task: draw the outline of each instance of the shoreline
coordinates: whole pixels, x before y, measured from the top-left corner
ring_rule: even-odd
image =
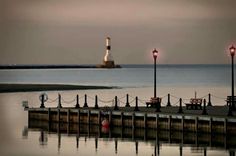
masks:
[[[42,91],[48,91],[65,90],[84,90],[101,89],[116,89],[119,87],[109,86],[92,86],[76,85],[58,84],[0,84],[0,93],[18,92],[25,92]]]

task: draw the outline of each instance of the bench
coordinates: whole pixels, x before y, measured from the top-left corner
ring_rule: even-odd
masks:
[[[147,107],[156,108],[156,104],[158,103],[154,103],[150,101],[151,102],[146,102],[146,107],[149,108]]]
[[[202,109],[202,101],[204,101],[200,98],[191,98],[190,101],[190,103],[185,103],[186,107],[186,109],[190,109],[188,108],[196,110],[201,109]]]
[[[226,103],[227,101],[227,106],[229,106],[230,105],[232,100],[232,96],[227,96]],[[234,103],[236,103],[236,96],[234,96]]]
[[[149,107],[156,108],[159,101],[160,105],[161,103],[161,98],[157,97],[157,98],[152,97],[150,101],[148,102],[146,102],[146,107],[148,108]]]

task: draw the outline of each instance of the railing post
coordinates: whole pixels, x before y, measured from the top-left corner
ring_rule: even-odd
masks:
[[[87,95],[85,93],[84,100],[84,106],[82,107],[88,107],[87,100]]]
[[[62,95],[58,94],[58,104],[57,108],[62,108],[61,101],[61,96]]]
[[[40,108],[45,108],[44,101],[45,103],[45,95],[43,94],[40,95],[41,99],[41,103]]]
[[[98,109],[99,108],[98,103],[98,98],[96,94],[95,99],[95,109]]]
[[[118,99],[116,95],[115,98],[115,103],[114,110],[119,110],[118,105]]]
[[[211,99],[211,94],[209,92],[208,97],[208,102],[207,106],[212,106]]]
[[[134,111],[139,111],[138,104],[138,97],[136,96],[135,100],[136,102]]]
[[[126,98],[126,103],[125,107],[130,107],[129,100],[129,95],[127,93]]]
[[[168,107],[171,106],[170,99],[170,94],[168,94],[168,98],[167,105]]]
[[[180,102],[179,107],[178,113],[183,113],[182,104],[182,98],[180,98],[179,101]]]
[[[79,101],[79,95],[77,93],[76,99],[76,103],[75,108],[80,108]]]
[[[206,99],[204,99],[204,105],[202,115],[208,115],[206,108]]]

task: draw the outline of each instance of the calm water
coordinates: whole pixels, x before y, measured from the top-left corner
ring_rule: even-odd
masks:
[[[0,115],[1,121],[0,132],[0,151],[1,155],[92,155],[156,155],[155,151],[157,147],[155,140],[150,140],[126,138],[103,136],[99,137],[93,136],[82,135],[62,133],[41,131],[40,129],[28,129],[28,121],[27,114],[22,107],[22,101],[28,101],[30,107],[37,107],[40,103],[38,98],[41,92],[26,92],[22,93],[0,93]],[[63,100],[63,106],[72,106],[75,104],[73,100],[78,93],[83,99],[83,95],[87,93],[89,97],[88,101],[90,106],[94,106],[94,96],[98,95],[100,100],[98,105],[112,105],[110,101],[116,94],[120,100],[120,106],[125,101],[124,96],[127,93],[133,97],[138,96],[143,102],[151,97],[153,93],[153,70],[152,66],[136,65],[138,66],[124,66],[127,68],[117,69],[93,69],[53,70],[0,70],[0,83],[60,83],[84,85],[118,86],[122,89],[102,90],[53,91],[47,92],[50,100],[46,104],[46,106],[56,106],[57,102],[52,101],[57,98],[57,94],[61,93]],[[157,92],[158,96],[163,97],[163,106],[166,102],[165,95],[169,93],[173,95],[171,101],[173,105],[177,104],[179,96],[187,100],[194,96],[195,90],[198,97],[203,97],[209,93],[213,93],[212,102],[216,105],[225,105],[224,97],[230,95],[231,77],[230,65],[194,65],[190,66],[184,65],[163,65],[157,67]],[[230,151],[225,146],[213,147],[208,145],[196,147],[194,144],[186,144],[182,147],[179,143],[160,141],[159,145],[159,155],[181,155],[181,150],[184,155],[229,155]],[[45,139],[42,143],[42,133]],[[144,105],[141,100],[140,105]],[[138,145],[138,153],[137,150],[137,143]]]
[[[5,82],[14,83],[62,83],[73,84],[96,85],[104,85],[126,87],[151,87],[153,84],[153,69],[151,65],[135,65],[137,66],[125,65],[126,68],[118,69],[66,69],[68,70],[60,69],[56,70],[52,69],[46,70],[10,70],[0,71],[0,83],[7,83]],[[230,86],[230,82],[231,74],[230,66],[224,65],[162,65],[157,67],[157,85],[166,87],[179,86],[191,86],[189,87],[198,86]]]

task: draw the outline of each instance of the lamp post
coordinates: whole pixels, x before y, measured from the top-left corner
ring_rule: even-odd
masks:
[[[233,45],[229,48],[229,49],[232,61],[232,84],[231,88],[232,86],[231,90],[232,88],[231,92],[232,96],[231,94],[231,107],[234,111],[235,110],[234,97],[234,57],[236,49]]]
[[[161,104],[161,100],[158,96],[157,98],[156,91],[156,61],[158,53],[159,52],[155,49],[151,52],[153,53],[154,63],[154,97],[152,98],[151,99],[152,106],[155,106],[156,108],[156,112],[160,112]]]
[[[156,61],[158,52],[155,48],[153,51],[154,65],[154,97],[156,100]]]

